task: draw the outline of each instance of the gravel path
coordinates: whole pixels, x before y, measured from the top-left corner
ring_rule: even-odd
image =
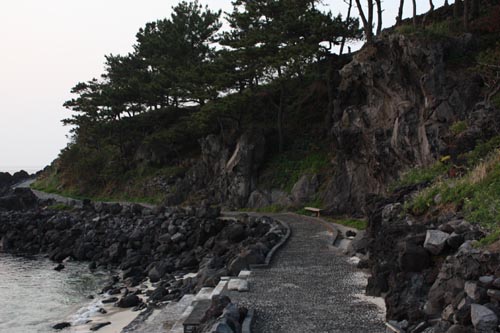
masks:
[[[331,238],[324,225],[316,219],[311,219],[292,214],[281,214],[273,216],[291,225],[292,235],[288,242],[276,255],[269,268],[253,270],[249,279],[250,292],[246,293],[228,292],[228,296],[233,300],[249,308],[255,309],[256,313],[252,333],[300,333],[313,332],[372,333],[385,332],[383,300],[365,297],[366,275],[358,270],[350,261],[331,245]]]

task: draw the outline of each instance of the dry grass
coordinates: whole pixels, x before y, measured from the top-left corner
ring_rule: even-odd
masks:
[[[500,163],[500,150],[498,149],[493,153],[485,160],[479,163],[469,174],[464,181],[472,185],[478,184],[484,180],[492,169]]]

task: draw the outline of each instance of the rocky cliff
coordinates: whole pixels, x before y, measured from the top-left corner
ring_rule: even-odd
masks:
[[[482,81],[464,71],[456,71],[449,65],[452,58],[470,51],[475,47],[475,39],[470,35],[454,38],[436,40],[395,34],[391,34],[364,48],[340,71],[341,81],[337,93],[338,97],[333,115],[331,132],[334,144],[336,174],[327,187],[324,199],[332,212],[349,213],[364,210],[367,193],[384,193],[388,184],[397,179],[401,172],[413,167],[428,165],[442,155],[446,155],[449,148],[446,140],[450,125],[464,118],[477,102]]]
[[[470,33],[459,37],[434,39],[398,34],[388,34],[357,53],[349,63],[341,68],[336,76],[337,85],[333,89],[333,112],[323,111],[328,114],[327,125],[330,129],[330,134],[324,145],[330,145],[330,153],[334,158],[331,167],[334,177],[322,177],[321,182],[316,175],[307,175],[299,180],[291,194],[279,190],[259,187],[258,180],[266,150],[266,135],[262,133],[244,133],[230,144],[226,143],[218,136],[212,135],[201,141],[201,157],[183,178],[177,180],[174,190],[168,197],[168,203],[179,203],[194,191],[204,198],[232,207],[259,207],[275,204],[282,206],[299,206],[317,195],[332,214],[365,214],[366,194],[384,194],[389,184],[397,179],[401,173],[411,168],[428,165],[454,149],[449,143],[450,125],[471,116],[472,110],[477,110],[482,82],[480,77],[472,75],[466,70],[456,70],[456,58],[477,48],[477,41]]]

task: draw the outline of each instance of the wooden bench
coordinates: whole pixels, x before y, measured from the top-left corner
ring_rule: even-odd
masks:
[[[320,215],[321,209],[312,207],[304,207],[305,210],[308,211],[312,212],[316,214],[316,217],[320,217]]]

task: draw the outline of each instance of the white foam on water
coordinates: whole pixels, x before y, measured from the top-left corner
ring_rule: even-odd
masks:
[[[96,299],[86,306],[85,306],[81,308],[73,315],[72,315],[70,320],[73,326],[78,326],[86,324],[90,319],[99,313],[99,309],[102,308],[103,304],[101,299]]]

